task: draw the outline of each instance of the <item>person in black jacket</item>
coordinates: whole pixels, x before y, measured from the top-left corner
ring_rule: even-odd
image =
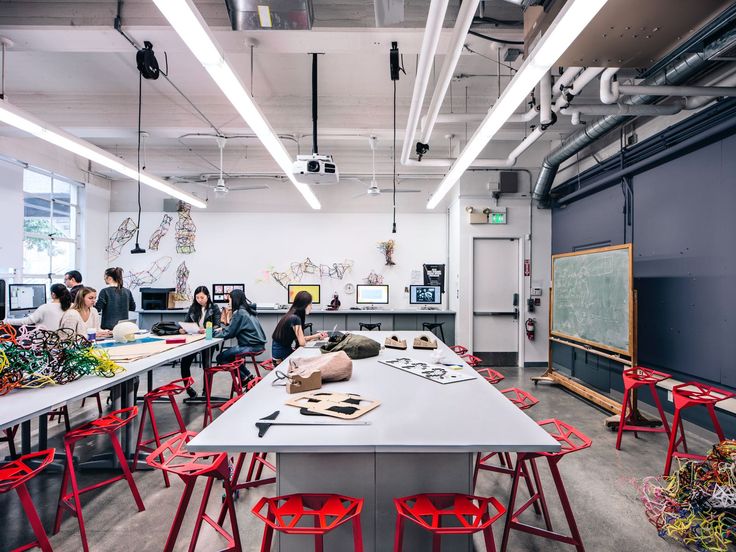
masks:
[[[136,305],[130,290],[124,287],[123,276],[123,270],[119,267],[105,269],[104,278],[105,282],[109,287],[103,288],[98,294],[98,298],[95,307],[101,314],[101,329],[112,330],[119,321],[129,319],[129,312],[136,310]]]
[[[208,288],[205,286],[198,286],[194,292],[194,299],[185,318],[185,322],[196,323],[199,327],[199,333],[205,333],[206,324],[211,321],[213,329],[220,326],[221,312],[219,306],[212,302]],[[191,365],[195,357],[195,354],[185,356],[181,360],[181,378],[191,377]],[[196,397],[198,393],[191,387],[186,390],[190,398]],[[182,328],[179,333],[187,333]]]
[[[225,339],[237,338],[237,346],[227,348],[220,352],[217,359],[218,364],[225,364],[235,360],[236,355],[247,352],[264,352],[267,339],[265,333],[257,317],[256,310],[253,303],[249,301],[242,290],[236,289],[229,292],[229,298],[231,317],[229,324],[214,336]],[[244,386],[253,376],[244,365],[240,367],[241,375],[241,380]]]

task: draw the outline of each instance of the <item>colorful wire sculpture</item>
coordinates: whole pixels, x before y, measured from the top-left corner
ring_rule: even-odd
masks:
[[[176,248],[177,253],[184,254],[190,254],[196,251],[195,246],[196,232],[197,228],[191,216],[191,205],[180,201],[178,211],[178,219],[175,230]]]
[[[379,285],[383,284],[384,280],[383,276],[373,271],[372,270],[364,280],[367,284],[372,285]]]
[[[282,272],[277,271],[270,268],[266,272],[267,277],[269,276],[281,286],[287,288],[289,283],[300,282],[305,275],[317,275],[320,279],[329,278],[342,280],[346,274],[352,270],[355,261],[346,259],[339,263],[325,264],[316,264],[308,256],[304,261],[291,263],[288,271]]]
[[[190,271],[186,265],[186,262],[182,262],[178,267],[176,273],[176,288],[175,293],[177,301],[185,301],[190,299],[191,293],[191,289],[188,284]]]
[[[149,240],[149,244],[148,246],[149,250],[158,251],[161,239],[168,233],[172,220],[173,220],[171,216],[167,214],[164,214],[162,220],[159,225],[157,229],[153,232]]]
[[[166,256],[157,260],[146,270],[135,272],[128,272],[124,278],[124,282],[127,287],[131,289],[135,289],[144,286],[149,285],[159,280],[161,276],[169,267],[172,261],[172,257]]]
[[[736,542],[736,440],[726,440],[714,446],[704,461],[682,461],[678,470],[670,476],[645,478],[639,486],[639,497],[644,505],[646,517],[657,529],[661,537],[669,537],[695,550],[713,552],[727,552]]]
[[[109,262],[115,259],[121,254],[123,248],[133,237],[137,229],[137,224],[129,217],[122,221],[115,233],[110,236],[106,250]]]
[[[393,259],[393,256],[395,248],[395,240],[389,240],[387,241],[378,242],[378,250],[384,254],[385,260],[385,264],[388,266],[392,266],[396,264]]]

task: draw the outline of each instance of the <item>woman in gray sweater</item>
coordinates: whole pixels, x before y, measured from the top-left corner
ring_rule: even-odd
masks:
[[[248,352],[264,352],[267,339],[264,331],[256,316],[256,311],[253,304],[249,302],[243,291],[236,289],[229,293],[230,310],[232,314],[229,324],[216,333],[216,337],[226,339],[237,338],[237,346],[227,348],[220,352],[217,359],[218,364],[224,364],[234,361],[237,354]],[[243,365],[240,369],[243,385],[253,378],[247,368]]]
[[[101,313],[101,329],[112,330],[119,321],[129,319],[129,311],[133,311],[137,308],[130,290],[124,287],[123,282],[123,273],[122,268],[118,267],[106,269],[104,275],[105,282],[109,287],[104,288],[99,292],[97,301],[94,307]]]

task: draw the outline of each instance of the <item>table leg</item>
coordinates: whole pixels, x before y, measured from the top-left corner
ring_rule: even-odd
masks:
[[[38,425],[39,429],[38,434],[38,451],[46,450],[48,447],[48,414],[43,414],[38,419]],[[63,472],[64,468],[65,456],[63,453],[58,453],[54,455],[54,460],[46,466],[52,472],[59,473]],[[32,461],[30,465],[35,465]],[[40,464],[40,462],[35,464]]]
[[[21,423],[21,453],[24,455],[31,453],[31,422],[32,421],[28,420]]]
[[[203,370],[212,366],[212,352],[215,345],[201,351],[200,350]],[[206,404],[206,395],[203,393],[193,398],[187,398],[182,401],[186,404]],[[215,402],[225,402],[229,399],[225,397],[216,397],[214,396],[210,399]]]
[[[119,469],[120,465],[116,455],[111,449],[110,451],[94,455],[90,460],[80,463],[78,467],[81,470],[108,470]],[[112,406],[113,410],[118,410],[125,407],[129,404],[130,399],[126,394],[124,388],[128,382],[123,382],[110,388]]]

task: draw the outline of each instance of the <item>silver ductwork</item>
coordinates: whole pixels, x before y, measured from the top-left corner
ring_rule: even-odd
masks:
[[[232,30],[311,30],[314,18],[314,12],[311,0],[225,0],[231,24]]]
[[[543,205],[547,202],[551,188],[558,170],[561,164],[612,130],[635,118],[635,115],[617,115],[609,115],[587,125],[585,129],[577,132],[568,137],[561,146],[546,156],[533,189],[533,198]],[[707,53],[715,49],[721,50],[736,45],[736,29],[732,29],[716,40],[705,46],[704,52],[688,54],[669,68],[646,80],[640,84],[647,86],[657,86],[682,84],[695,75],[708,62]],[[661,99],[661,96],[642,94],[629,97],[622,103],[629,105],[643,105],[652,104]]]

